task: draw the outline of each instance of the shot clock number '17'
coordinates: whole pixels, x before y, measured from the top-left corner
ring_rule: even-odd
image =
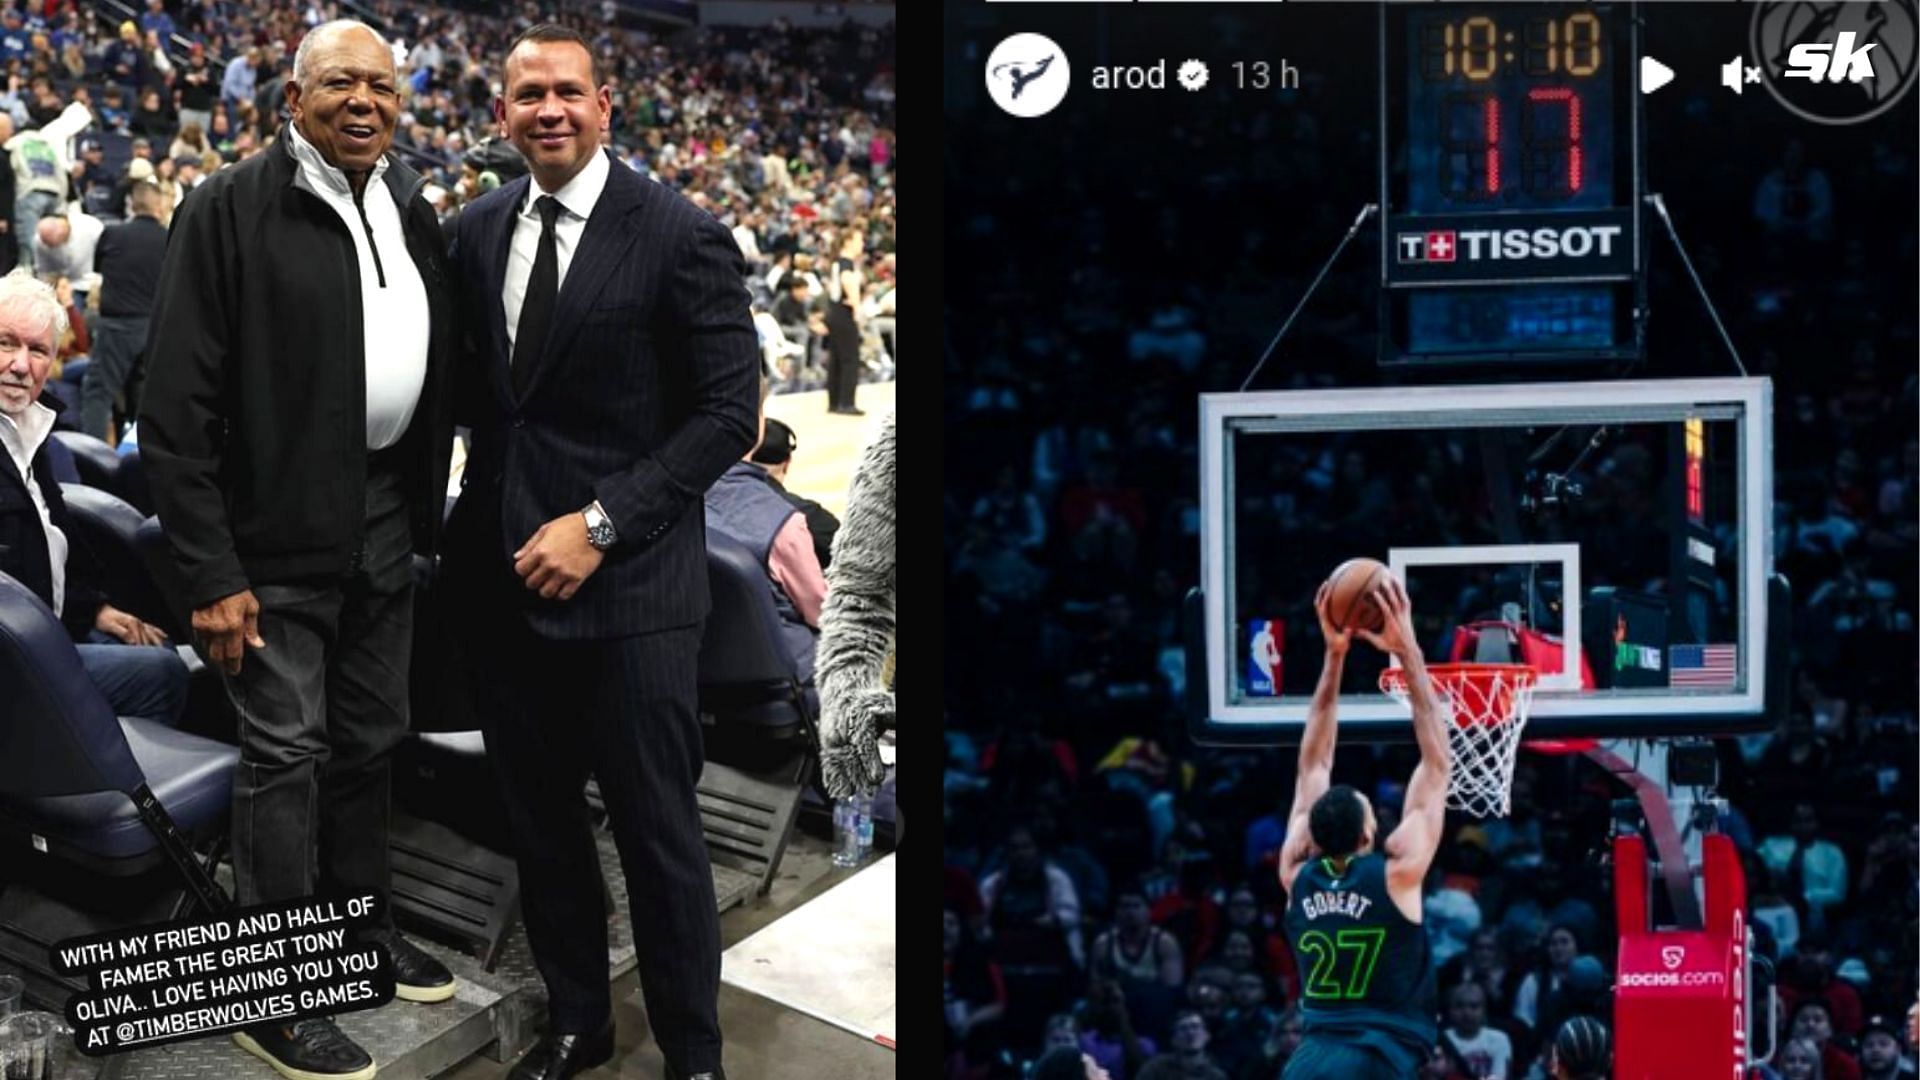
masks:
[[[1588,125],[1579,83],[1596,75],[1609,60],[1600,18],[1590,11],[1575,11],[1564,18],[1536,17],[1504,22],[1489,13],[1460,19],[1428,18],[1417,22],[1419,80],[1445,92],[1441,110],[1440,192],[1448,202],[1482,204],[1493,202],[1518,181],[1527,196],[1567,200],[1581,193],[1591,171],[1582,137]]]

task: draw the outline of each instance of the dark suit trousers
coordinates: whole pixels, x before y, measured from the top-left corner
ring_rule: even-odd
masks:
[[[667,1062],[684,1074],[719,1068],[721,1047],[717,1008],[720,955],[717,906],[695,793],[704,751],[696,708],[696,664],[701,633],[698,625],[625,638],[560,642],[538,637],[515,612],[518,605],[494,592],[501,601],[481,628],[474,656],[481,661],[482,715],[488,753],[505,799],[523,890],[524,917],[535,959],[548,989],[551,1026],[555,1032],[595,1031],[611,1014],[608,943],[600,867],[582,790],[590,773],[598,777],[627,881],[641,983],[650,1025]]]
[[[859,356],[859,331],[851,311],[841,304],[833,303],[828,305],[824,318],[828,331],[828,349],[827,384],[829,409],[850,409],[855,407],[855,398],[861,366]]]

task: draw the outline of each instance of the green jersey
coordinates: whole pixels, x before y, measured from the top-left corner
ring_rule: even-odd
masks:
[[[1422,1061],[1437,1039],[1435,976],[1424,926],[1406,918],[1388,895],[1385,857],[1377,852],[1352,858],[1341,875],[1334,872],[1334,860],[1319,857],[1303,865],[1293,881],[1285,926],[1302,978],[1301,1008],[1305,1033],[1334,1035],[1375,1032],[1389,1035],[1418,1052]]]

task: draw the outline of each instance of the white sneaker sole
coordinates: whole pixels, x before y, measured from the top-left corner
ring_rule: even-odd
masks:
[[[238,1031],[231,1036],[237,1045],[269,1064],[275,1071],[291,1080],[371,1080],[377,1073],[377,1061],[357,1071],[338,1073],[326,1073],[305,1071],[285,1064],[269,1053],[246,1032]]]
[[[457,979],[442,986],[433,987],[419,986],[412,986],[396,983],[395,994],[397,998],[415,1003],[430,1003],[444,1001],[455,996]]]

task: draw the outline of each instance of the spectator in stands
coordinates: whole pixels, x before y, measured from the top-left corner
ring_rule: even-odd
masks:
[[[987,875],[979,885],[993,931],[997,955],[1010,962],[1009,952],[1032,958],[1037,964],[1057,963],[1069,958],[1076,968],[1084,965],[1084,947],[1081,937],[1079,898],[1069,877],[1060,867],[1045,859],[1030,829],[1024,825],[1014,827],[1008,835],[1005,868]]]
[[[146,79],[150,64],[145,52],[137,25],[132,20],[120,23],[117,40],[108,46],[105,55],[105,75],[129,94],[133,94]]]
[[[1541,1004],[1544,997],[1561,986],[1567,979],[1574,960],[1579,954],[1578,940],[1572,930],[1564,926],[1553,926],[1545,937],[1542,962],[1526,975],[1519,985],[1515,997],[1513,1012],[1515,1018],[1536,1031],[1540,1031]]]
[[[1777,875],[1789,897],[1804,901],[1810,929],[1824,928],[1827,910],[1845,899],[1848,877],[1846,857],[1838,846],[1820,836],[1819,814],[1811,802],[1798,802],[1793,807],[1788,834],[1769,836],[1760,844],[1760,853],[1769,868]]]
[[[1811,997],[1800,1000],[1793,1008],[1788,1029],[1792,1038],[1809,1042],[1818,1052],[1820,1075],[1830,1080],[1859,1080],[1860,1072],[1857,1062],[1834,1038],[1835,1032],[1829,1004],[1824,998]]]
[[[1867,1020],[1861,1034],[1859,1058],[1862,1080],[1915,1080],[1916,1070],[1910,1063],[1903,1061],[1897,1017],[1877,1014]]]
[[[1503,1032],[1488,1025],[1488,998],[1485,989],[1477,982],[1467,981],[1455,986],[1448,996],[1448,1026],[1441,1032],[1440,1043],[1450,1060],[1453,1076],[1467,1080],[1507,1076],[1513,1060],[1513,1049],[1510,1038]]]
[[[1057,1013],[1047,1018],[1042,1043],[1042,1053],[1063,1047],[1079,1053],[1079,1033],[1077,1020],[1072,1013]]]
[[[1795,954],[1778,965],[1784,1006],[1792,1010],[1803,1000],[1813,999],[1823,1003],[1832,1029],[1840,1035],[1853,1036],[1860,1030],[1865,1014],[1859,995],[1853,986],[1838,976],[1834,954],[1828,937],[1823,933],[1809,933],[1801,939]]]
[[[1169,1051],[1149,1061],[1139,1072],[1139,1080],[1227,1080],[1227,1075],[1208,1052],[1210,1035],[1206,1021],[1198,1011],[1186,1010],[1176,1016],[1172,1026]]]
[[[1783,1080],[1826,1080],[1820,1048],[1811,1040],[1800,1037],[1792,1037],[1784,1043],[1776,1056],[1777,1070],[1776,1075]]]
[[[1263,1058],[1265,1045],[1279,1020],[1279,1014],[1267,1003],[1268,989],[1266,980],[1255,972],[1243,972],[1233,977],[1227,1011],[1212,1046],[1216,1057],[1224,1069],[1236,1077]]]
[[[79,144],[81,160],[74,165],[74,190],[89,208],[96,209],[110,202],[115,179],[105,165],[103,159],[103,148],[98,138],[90,136],[81,139]]]
[[[166,646],[166,636],[157,628],[111,605],[100,590],[101,572],[85,545],[77,540],[45,447],[56,413],[40,399],[66,319],[53,290],[19,269],[0,279],[0,448],[0,536],[11,541],[0,545],[0,570],[21,582],[60,618],[75,642],[84,668],[118,715],[136,716],[176,724],[186,702],[189,673],[173,649],[129,646]]]
[[[96,111],[96,123],[100,130],[121,135],[128,135],[131,116],[127,92],[117,85],[109,85],[102,94],[100,104]]]
[[[56,117],[44,125],[14,134],[3,145],[9,153],[15,178],[15,199],[13,205],[13,234],[19,241],[22,264],[33,270],[36,229],[42,217],[57,212],[66,199],[70,167],[67,162],[65,148],[69,140],[84,130],[93,121],[87,107],[76,102],[58,111]]]
[[[136,184],[131,197],[133,214],[126,222],[106,228],[98,244],[96,260],[101,283],[98,315],[94,323],[95,350],[82,385],[82,430],[117,445],[120,426],[112,421],[115,407],[133,374],[146,341],[151,310],[166,247],[167,231],[160,218],[165,196],[157,184]],[[137,412],[137,401],[126,401],[120,414],[130,418]]]
[[[805,350],[795,361],[790,377],[790,390],[804,390],[810,368],[814,342],[825,336],[826,326],[819,309],[809,298],[809,287],[805,278],[789,272],[781,283],[781,294],[775,301],[771,312],[788,339]]]
[[[1276,1080],[1284,1073],[1287,1063],[1304,1039],[1303,1023],[1298,1006],[1293,1004],[1278,1015],[1257,1053],[1243,1063],[1236,1080]]]
[[[166,43],[175,33],[175,26],[173,20],[165,11],[165,0],[147,0],[147,11],[140,16],[139,27],[143,34],[157,34],[161,42]]]
[[[93,346],[85,311],[75,298],[70,280],[63,276],[57,276],[53,282],[57,300],[68,315],[68,332],[61,342],[56,370],[56,377],[67,362],[76,358],[89,356]]]
[[[1479,985],[1486,995],[1488,1011],[1494,1016],[1508,1016],[1512,1014],[1512,1000],[1518,989],[1519,980],[1510,965],[1506,949],[1499,932],[1495,928],[1485,927],[1473,933],[1468,951],[1456,957],[1441,968],[1438,980],[1442,989],[1448,990],[1457,985],[1469,982]]]
[[[234,780],[236,886],[242,904],[308,896],[321,884],[387,893],[390,756],[407,727],[406,671],[393,663],[413,639],[411,557],[435,552],[453,430],[444,377],[453,361],[452,297],[437,225],[410,168],[386,155],[400,108],[390,47],[364,24],[341,20],[314,29],[300,43],[294,121],[274,147],[197,192],[171,233],[151,317],[149,379],[141,404],[139,439],[156,506],[207,653],[240,713],[241,768]],[[243,1028],[234,1040],[283,1072],[370,1078],[374,1061],[327,1017]],[[364,939],[386,948],[402,1000],[442,1002],[456,993],[453,975],[382,920]],[[264,390],[269,370],[306,372],[297,393]],[[313,686],[356,687],[318,702]],[[315,213],[334,214],[340,228],[316,228]]]
[[[1611,1036],[1605,1024],[1590,1016],[1575,1016],[1565,1021],[1556,1031],[1550,1050],[1549,1069],[1552,1080],[1605,1080],[1611,1073]]]
[[[149,87],[141,92],[138,105],[129,120],[129,129],[133,134],[154,140],[172,137],[178,126],[175,116],[157,88]]]
[[[261,59],[261,50],[257,47],[250,47],[243,52],[235,55],[226,67],[221,86],[220,97],[222,105],[228,110],[235,110],[243,103],[252,102],[256,89],[256,80]]]
[[[190,46],[188,63],[179,73],[174,93],[183,138],[188,127],[194,127],[202,136],[211,126],[213,110],[219,100],[219,87],[207,61],[204,45],[197,41]]]
[[[750,458],[753,462],[764,467],[771,486],[796,509],[800,511],[805,519],[822,571],[828,569],[831,562],[831,546],[840,524],[837,518],[818,503],[785,488],[793,453],[797,450],[797,436],[787,424],[770,416],[765,421],[762,439]]]
[[[1127,1080],[1138,1075],[1143,1066],[1157,1051],[1157,1042],[1135,1030],[1126,995],[1119,983],[1095,974],[1081,1010],[1081,1049],[1090,1055],[1116,1080]]]
[[[83,210],[74,209],[62,214],[44,217],[37,223],[34,249],[35,269],[40,274],[65,276],[72,282],[76,296],[84,305],[87,297],[98,285],[98,275],[94,268],[96,249],[105,224]]]
[[[948,907],[943,916],[945,1011],[948,1034],[953,1045],[964,1045],[976,1029],[989,1028],[1000,1020],[1006,1007],[1006,990],[997,964],[992,961],[956,912]]]
[[[1025,1080],[1109,1080],[1110,1074],[1090,1055],[1072,1048],[1051,1048],[1036,1061]]]
[[[805,515],[789,503],[768,475],[766,467],[753,463],[751,449],[746,457],[732,465],[704,493],[706,527],[747,547],[761,562],[770,579],[776,610],[780,619],[780,639],[803,682],[812,680],[818,637],[820,609],[826,594],[826,585]],[[771,383],[761,378],[760,422],[764,432],[765,402]]]
[[[1121,888],[1116,896],[1113,927],[1096,937],[1090,961],[1096,974],[1119,983],[1124,989],[1133,984],[1157,983],[1169,989],[1181,986],[1184,981],[1184,959],[1178,940],[1149,921],[1149,907],[1145,895],[1135,886]]]

